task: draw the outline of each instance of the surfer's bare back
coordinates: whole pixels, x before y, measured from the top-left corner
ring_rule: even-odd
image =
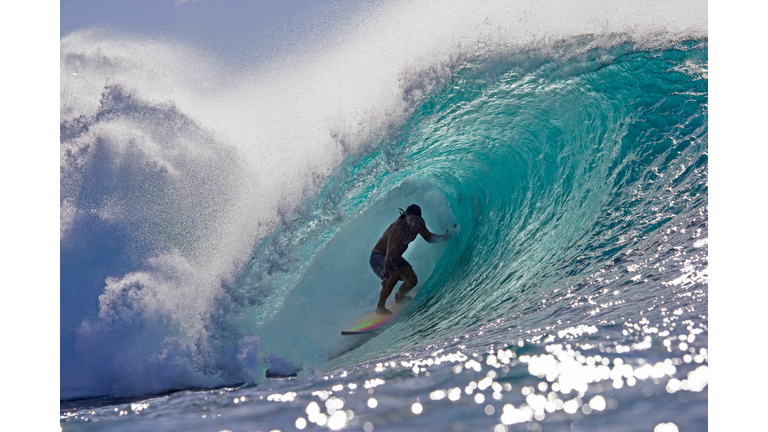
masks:
[[[418,279],[410,264],[402,256],[407,249],[410,242],[414,241],[417,235],[421,235],[428,243],[435,243],[447,240],[454,234],[448,229],[444,235],[433,234],[427,229],[419,206],[413,203],[405,211],[401,211],[400,217],[387,228],[371,252],[369,262],[373,270],[381,279],[382,288],[380,298],[377,306],[376,313],[381,314],[392,314],[384,305],[395,285],[400,281],[404,281],[395,296],[395,301],[399,303],[405,300],[405,295],[416,286]]]

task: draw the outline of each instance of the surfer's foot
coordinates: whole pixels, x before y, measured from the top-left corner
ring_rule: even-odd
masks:
[[[384,307],[377,307],[376,312],[377,314],[386,315],[387,315],[394,313]]]
[[[396,293],[395,298],[395,303],[399,303],[398,304],[406,302],[411,300],[411,297],[407,297],[406,295],[401,295],[398,293]]]

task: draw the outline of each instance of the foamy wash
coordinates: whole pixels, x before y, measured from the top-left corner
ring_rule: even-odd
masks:
[[[707,2],[438,2],[386,3],[354,15],[297,48],[255,66],[235,66],[184,42],[94,30],[77,31],[61,40],[61,397],[63,430],[426,430],[707,430],[708,238]],[[420,289],[410,308],[393,325],[374,335],[340,336],[342,330],[374,309],[381,287],[366,260],[383,229],[410,203],[420,204],[429,230],[440,233],[456,222],[461,230],[451,241],[432,245],[418,239],[405,254],[419,276]]]

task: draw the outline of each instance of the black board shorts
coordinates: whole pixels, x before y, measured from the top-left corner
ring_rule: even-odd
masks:
[[[381,253],[376,252],[372,252],[369,259],[370,266],[379,278],[383,280],[384,274],[384,267],[385,255]],[[396,270],[402,269],[406,267],[411,267],[410,263],[406,260],[401,257],[393,260],[390,267],[389,272]]]

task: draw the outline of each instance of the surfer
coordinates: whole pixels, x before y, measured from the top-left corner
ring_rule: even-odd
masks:
[[[435,243],[447,240],[454,234],[448,229],[444,235],[433,234],[427,229],[419,206],[413,203],[404,210],[400,209],[401,213],[398,219],[387,228],[371,252],[369,261],[373,270],[382,281],[382,289],[376,311],[379,314],[393,314],[390,310],[386,309],[385,304],[395,285],[400,281],[404,281],[395,296],[395,302],[400,303],[405,301],[405,295],[417,285],[417,277],[410,264],[402,256],[410,242],[414,241],[417,235],[421,235],[428,243]]]

